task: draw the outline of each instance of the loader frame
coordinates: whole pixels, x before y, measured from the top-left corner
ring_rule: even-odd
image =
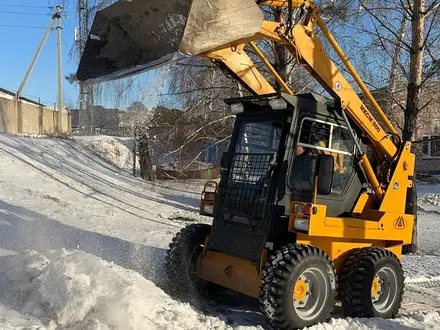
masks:
[[[348,255],[354,249],[374,246],[387,249],[400,258],[402,253],[402,246],[411,243],[412,237],[413,216],[397,209],[393,211],[384,211],[385,206],[377,207],[378,203],[372,192],[368,192],[360,187],[350,192],[357,194],[353,197],[354,205],[349,215],[338,216],[329,209],[324,196],[319,195],[315,191],[311,202],[298,202],[286,195],[280,200],[274,201],[274,207],[282,207],[283,211],[270,221],[282,222],[284,217],[288,223],[285,230],[292,234],[283,243],[293,242],[315,246],[326,252],[334,263],[336,273],[340,273]],[[210,235],[206,240],[204,247],[204,253],[200,256],[197,266],[197,277],[257,298],[260,291],[259,287],[263,268],[268,260],[268,256],[276,247],[262,247],[258,260],[253,259],[248,256],[240,255],[210,242]],[[222,210],[218,208],[225,179],[222,175],[219,186],[213,185],[215,189],[210,189],[209,196],[205,200],[206,192],[202,195],[200,214],[214,217],[213,232],[220,219]],[[408,180],[407,175],[412,175],[407,164],[413,158],[408,143],[404,149],[402,155],[398,160],[392,180],[395,188],[399,178]],[[297,117],[293,116],[289,137],[285,142],[286,148],[292,150],[298,140],[297,123]],[[297,109],[301,109],[313,103],[303,101],[300,96],[292,96],[282,93],[282,97]],[[391,198],[399,198],[396,194],[400,189],[390,189],[395,195],[386,193],[382,203],[389,203],[388,207],[395,207],[397,203]],[[309,226],[307,230],[298,230],[295,226],[295,219],[307,220]],[[216,241],[239,239],[240,236],[229,236],[222,234]],[[214,210],[214,214],[205,214],[203,205],[211,205]],[[255,113],[248,115],[255,118],[264,114],[269,115],[271,110],[265,110],[261,114]],[[286,152],[282,158],[288,161],[293,157]],[[230,146],[230,151],[234,150],[236,140],[232,139]],[[325,114],[326,105],[320,104],[321,114]],[[334,109],[328,108],[328,115],[334,113]],[[346,192],[342,200],[350,198]],[[230,102],[239,102],[240,98]],[[288,175],[283,179],[288,181]],[[292,189],[286,185],[286,190]],[[274,97],[272,94],[266,98]],[[238,130],[237,126],[234,131]]]
[[[351,64],[323,21],[313,0],[215,0],[209,1],[193,0],[189,11],[179,48],[181,55],[201,56],[210,60],[233,77],[262,103],[277,99],[287,104],[284,109],[270,109],[267,104],[260,108],[252,99],[244,98],[226,101],[230,105],[240,105],[230,149],[222,165],[222,177],[219,183],[207,183],[201,195],[200,214],[214,217],[212,227],[192,226],[182,230],[171,243],[168,258],[170,272],[175,281],[179,281],[183,272],[190,271],[189,278],[211,282],[253,297],[259,297],[267,318],[282,328],[284,320],[273,314],[275,309],[284,316],[291,317],[294,302],[290,301],[282,307],[272,301],[283,298],[270,290],[276,278],[293,301],[304,303],[306,291],[310,294],[310,287],[300,276],[296,280],[299,288],[286,285],[291,278],[283,264],[289,262],[292,269],[312,260],[324,275],[331,296],[336,290],[335,275],[346,274],[355,263],[371,262],[370,274],[358,273],[359,277],[372,284],[371,292],[358,292],[369,305],[381,292],[381,281],[375,277],[367,277],[375,272],[376,263],[388,263],[393,270],[398,288],[395,296],[403,296],[403,273],[399,260],[402,255],[402,247],[412,243],[414,215],[407,212],[407,195],[413,187],[415,156],[411,151],[411,143],[402,139]],[[335,212],[324,196],[330,194],[319,184],[329,180],[325,173],[333,175],[338,156],[326,147],[315,146],[322,151],[313,178],[313,188],[309,199],[297,199],[286,193],[292,188],[263,175],[267,182],[252,177],[240,183],[243,187],[258,186],[259,192],[251,191],[252,199],[236,192],[236,186],[231,185],[231,168],[244,163],[243,159],[261,163],[261,169],[287,181],[290,174],[282,168],[296,159],[291,153],[299,142],[298,115],[308,111],[306,103],[325,112],[325,116],[337,120],[351,135],[354,146],[354,165],[358,181],[351,192],[357,195],[343,197],[353,205],[342,212]],[[334,99],[333,105],[323,103],[317,98],[310,104],[310,98],[294,94],[288,85],[276,71],[256,43],[263,40],[284,46]],[[289,127],[273,157],[269,154],[236,154],[235,143],[241,123],[246,116],[253,118],[277,116]],[[316,32],[318,28],[362,92],[363,98],[359,96],[326,51]],[[281,22],[265,20],[258,6],[289,8],[289,16],[297,9],[299,14],[295,22],[290,17]],[[165,50],[153,56],[147,65],[153,67],[171,55],[165,53],[171,48],[162,35],[156,36],[152,30],[152,39],[158,38]],[[250,48],[284,92],[277,91],[258,69],[251,57],[246,52]],[[395,301],[389,311],[378,312],[371,309],[364,313],[352,310],[352,315],[368,315],[395,316],[402,301]],[[234,215],[243,228],[248,228],[248,236],[259,242],[239,241],[246,234],[227,224]],[[190,253],[191,267],[184,263],[174,267],[175,263],[183,259],[188,249],[195,250]],[[306,319],[291,319],[291,324],[301,327],[311,325]],[[266,228],[259,227],[252,220],[268,221]],[[354,300],[346,296],[345,304],[347,311]],[[352,279],[345,276],[345,288],[350,287]],[[317,319],[330,315],[330,309],[326,309]],[[242,244],[228,246],[228,238]],[[321,172],[321,163],[331,165]],[[104,43],[112,58],[111,46]],[[356,307],[361,311],[366,304],[361,303]],[[172,9],[177,2],[166,2]],[[327,302],[333,305],[334,299],[332,295]],[[200,252],[194,263],[194,251]],[[179,30],[173,28],[174,38]],[[368,186],[361,189],[361,181]],[[367,154],[366,149],[371,151],[372,157]],[[240,207],[247,208],[240,213]]]
[[[255,42],[262,39],[270,40],[284,45],[335,99],[335,100],[368,140],[380,164],[388,163],[389,175],[386,181],[379,181],[366,154],[360,151],[357,165],[361,168],[373,193],[362,192],[350,216],[346,217],[328,217],[326,205],[311,203],[306,204],[311,214],[300,214],[295,212],[296,206],[304,204],[292,201],[290,209],[288,230],[297,234],[296,242],[300,244],[308,244],[319,247],[328,254],[335,264],[336,272],[339,273],[348,253],[354,249],[371,246],[387,248],[400,258],[403,244],[411,244],[414,216],[405,212],[407,194],[412,185],[414,171],[415,157],[411,150],[411,142],[401,142],[396,131],[359,76],[319,16],[317,8],[311,0],[297,0],[292,2],[293,8],[299,8],[305,12],[302,24],[295,25],[291,31],[286,31],[284,24],[278,22],[264,21],[259,32],[251,37],[201,55],[214,61],[217,65],[230,71],[253,93],[259,95],[270,94],[276,91],[261,75],[244,49],[247,43],[288,95],[294,94],[270,64]],[[261,271],[267,260],[268,250],[264,249],[261,254],[261,259],[257,267],[245,259],[209,250],[209,239],[205,247],[205,252],[199,261],[197,273],[199,277],[252,296],[258,296]],[[384,124],[388,132],[384,130],[330,58],[314,31],[317,26],[321,29],[323,35],[335,51],[364,94]],[[297,218],[309,219],[309,231],[297,231],[293,224]],[[260,1],[259,6],[288,7],[288,1]],[[234,270],[226,274],[224,270],[232,265]]]

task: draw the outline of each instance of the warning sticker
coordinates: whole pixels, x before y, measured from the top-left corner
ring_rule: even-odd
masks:
[[[402,229],[406,228],[407,224],[406,221],[403,216],[399,216],[394,222],[394,227],[397,229]]]

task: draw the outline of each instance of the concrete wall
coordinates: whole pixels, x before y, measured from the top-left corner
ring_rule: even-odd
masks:
[[[0,132],[5,133],[42,134],[47,134],[54,133],[57,122],[57,117],[58,113],[52,109],[44,107],[22,100],[18,102],[12,97],[8,95],[0,95]],[[62,128],[62,132],[71,132],[71,127],[70,123],[71,121],[70,116],[67,110],[63,109]]]
[[[17,117],[18,112],[15,108],[15,104],[9,100],[4,99],[0,97],[0,132],[11,133],[16,133],[18,129],[18,115]]]

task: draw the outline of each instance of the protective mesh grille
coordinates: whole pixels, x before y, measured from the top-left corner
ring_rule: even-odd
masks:
[[[232,163],[225,193],[224,212],[226,215],[230,215],[229,219],[225,216],[225,220],[231,220],[233,215],[246,218],[248,219],[248,223],[254,225],[260,225],[263,217],[263,213],[269,190],[266,180],[271,168],[274,154],[261,154],[237,153],[233,155]]]

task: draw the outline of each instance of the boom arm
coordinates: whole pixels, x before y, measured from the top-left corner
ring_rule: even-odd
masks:
[[[205,57],[210,59],[222,69],[225,69],[234,75],[236,80],[237,80],[248,89],[251,93],[259,95],[275,93],[275,90],[259,71],[256,67],[252,60],[244,51],[244,45],[240,45],[235,48],[228,48],[205,54]]]
[[[297,59],[340,104],[344,114],[350,117],[371,143],[376,159],[394,173],[398,172],[397,159],[401,159],[403,144],[396,131],[370,93],[319,16],[317,8],[312,0],[165,0],[158,9],[155,1],[136,0],[126,1],[121,0],[100,11],[96,15],[77,73],[78,80],[92,83],[124,77],[154,68],[164,64],[178,61],[186,56],[202,56],[211,60],[241,83],[253,94],[271,94],[276,91],[260,72],[245,51],[245,45],[249,45],[278,83],[289,94],[293,93],[277,73],[254,42],[258,40],[268,40],[285,46]],[[385,127],[381,126],[328,55],[314,31],[317,26],[339,57],[381,119]],[[392,182],[388,177],[380,184],[365,154],[361,153],[359,163],[375,193],[377,199],[381,201],[385,190]],[[260,6],[268,6],[289,8],[286,22],[276,22],[265,20]],[[292,20],[293,8],[301,14],[299,22]]]
[[[309,12],[303,24],[296,24],[288,36],[282,23],[264,21],[259,32],[253,36],[243,40],[238,40],[237,44],[249,43],[254,47],[252,41],[267,39],[284,44],[291,53],[296,54],[299,63],[303,65],[332,96],[341,102],[342,107],[347,113],[363,131],[382,154],[391,159],[395,156],[397,149],[392,138],[397,132],[347,59],[335,40],[318,15],[317,10],[313,3],[308,0],[297,0],[293,2],[293,8],[308,8]],[[323,33],[353,77],[386,126],[390,134],[386,133],[371,113],[331,59],[313,30],[316,24],[320,27]],[[261,94],[261,88],[253,89],[252,85],[259,86],[262,80],[252,69],[252,75],[247,77],[247,85],[256,94]],[[234,71],[242,63],[232,63],[235,59],[230,57],[227,61],[223,61],[232,71],[238,72],[241,77],[244,70]],[[262,1],[260,5],[287,7],[289,1]],[[218,54],[219,50],[212,51],[201,55],[212,59],[213,54]],[[229,43],[221,52],[228,50],[232,54],[231,47],[236,47],[235,43]],[[251,83],[253,75],[258,83]],[[239,47],[242,52],[243,47]]]
[[[296,56],[299,63],[303,65],[332,96],[341,103],[342,108],[370,140],[381,161],[392,160],[397,156],[399,146],[394,138],[397,132],[385,115],[364,84],[319,16],[317,9],[311,0],[297,0],[292,2],[292,7],[307,10],[307,14],[302,24],[296,24],[291,31],[287,31],[283,23],[263,21],[259,32],[252,36],[223,46],[223,50],[216,49],[212,52],[208,52],[200,55],[210,58],[215,58],[216,54],[229,52],[227,57],[220,58],[220,62],[225,65],[245,82],[246,87],[256,94],[262,94],[270,89],[266,80],[262,80],[262,75],[257,74],[255,66],[249,66],[252,70],[244,71],[239,67],[245,62],[236,62],[238,55],[233,55],[233,50],[239,44],[240,57],[244,57],[242,44],[249,43],[268,68],[270,72],[274,71],[262,53],[258,51],[253,41],[267,39],[284,44],[287,49]],[[317,24],[325,36],[376,111],[390,133],[384,132],[384,130],[371,113],[331,59],[314,31]],[[382,198],[383,190],[374,173],[366,155],[362,155],[360,163],[378,199]],[[287,7],[289,1],[262,1],[260,5]],[[265,88],[260,87],[263,81]],[[246,54],[246,59],[250,59]],[[278,80],[279,76],[274,76]]]

